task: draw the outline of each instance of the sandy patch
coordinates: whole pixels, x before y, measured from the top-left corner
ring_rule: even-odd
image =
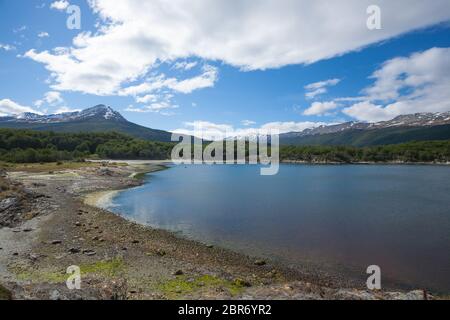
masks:
[[[103,209],[110,207],[114,198],[120,191],[119,190],[115,190],[113,191],[101,191],[88,194],[84,199],[84,204]]]

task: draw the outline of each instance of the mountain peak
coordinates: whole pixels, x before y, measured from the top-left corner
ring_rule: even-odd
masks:
[[[110,107],[102,104],[95,106],[84,110],[80,112],[79,111],[79,116],[84,117],[94,117],[98,116],[102,117],[107,120],[116,120],[120,121],[125,120],[120,113],[116,111]]]
[[[114,121],[118,122],[122,122],[126,121],[121,114],[110,107],[105,105],[99,105],[80,111],[62,113],[58,114],[43,115],[32,113],[25,113],[15,116],[6,117],[2,117],[1,120],[6,121],[14,121],[28,123],[58,123],[89,119],[102,120]]]

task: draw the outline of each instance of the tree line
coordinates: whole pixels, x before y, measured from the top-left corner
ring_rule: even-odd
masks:
[[[170,159],[172,149],[176,143],[156,142],[139,139],[120,133],[113,132],[97,133],[63,133],[8,129],[0,129],[0,161],[15,163],[28,163],[51,162],[70,160],[79,160],[87,158],[112,159],[161,160]],[[410,142],[401,144],[367,147],[335,146],[280,146],[280,161],[326,162],[351,163],[362,162],[450,162],[450,140],[442,141]]]
[[[78,160],[90,157],[96,157],[106,159],[142,159],[151,160],[168,159],[174,144],[148,141],[133,138],[124,134],[114,132],[96,133],[62,133],[7,129],[0,129],[0,160],[15,163],[27,163],[54,162],[68,160]]]

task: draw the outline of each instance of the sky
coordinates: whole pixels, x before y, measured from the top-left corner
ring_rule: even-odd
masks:
[[[450,111],[450,0],[421,1],[417,0],[344,0],[340,1],[272,0],[154,0],[150,1],[130,0],[63,0],[55,1],[33,0],[0,0],[0,116],[15,115],[25,112],[48,114],[80,110],[99,104],[109,105],[130,121],[152,128],[188,133],[199,127],[213,135],[218,132],[241,135],[276,129],[282,132],[300,131],[306,128],[349,121],[374,122],[388,120],[402,114]]]

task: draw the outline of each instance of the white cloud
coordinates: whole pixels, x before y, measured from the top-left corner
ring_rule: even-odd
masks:
[[[308,109],[303,112],[303,114],[308,116],[317,115],[323,115],[328,113],[333,110],[337,109],[340,106],[334,101],[329,101],[327,102],[314,102]]]
[[[22,25],[24,26],[21,26],[15,29],[13,29],[13,33],[20,33],[26,30],[27,30],[27,26],[26,25]]]
[[[306,92],[307,91],[305,95],[307,99],[312,99],[319,95],[321,95],[327,93],[327,87],[334,86],[338,84],[341,80],[339,79],[330,79],[328,80],[322,81],[310,84],[306,86],[305,87]]]
[[[82,111],[79,109],[72,109],[66,106],[62,107],[61,107],[56,110],[55,113],[56,114],[69,113]]]
[[[136,102],[141,103],[145,103],[156,102],[158,100],[158,96],[153,94],[149,94],[141,97],[136,97]]]
[[[217,68],[210,65],[206,65],[202,68],[203,72],[201,75],[188,79],[180,81],[174,81],[168,85],[169,88],[175,91],[187,94],[199,89],[210,88],[208,87],[213,87],[218,78],[218,72]]]
[[[4,100],[0,100],[0,116],[12,115],[16,115],[24,113],[32,113],[41,114],[41,113],[27,106],[23,106],[9,99],[2,99]]]
[[[193,122],[188,122],[184,123],[185,128],[173,130],[173,132],[181,134],[191,135],[210,140],[218,140],[230,137],[251,137],[257,135],[272,134],[275,132],[281,133],[296,132],[300,132],[306,129],[325,125],[325,123],[313,122],[275,122],[267,123],[259,127],[247,128],[236,128],[231,125],[225,124],[219,124],[206,121],[195,121]]]
[[[359,120],[368,122],[389,120],[399,115],[423,112],[441,112],[450,110],[450,48],[432,48],[426,51],[415,53],[408,57],[395,58],[384,63],[372,76],[376,83],[362,91],[366,96],[365,100],[343,110],[344,113]]]
[[[69,7],[70,3],[66,0],[60,0],[58,1],[54,1],[54,2],[50,4],[50,8],[53,9],[60,10],[58,11],[63,11],[67,9]]]
[[[322,0],[313,1],[299,0],[272,0],[233,2],[226,0],[174,0],[169,2],[161,0],[146,1],[134,0],[90,0],[90,4],[95,12],[102,20],[96,33],[80,33],[73,41],[73,45],[65,50],[37,52],[31,49],[26,56],[45,65],[53,76],[53,89],[73,91],[103,95],[114,94],[131,83],[138,85],[147,82],[145,76],[161,63],[193,58],[218,61],[247,70],[261,70],[294,64],[311,63],[340,55],[412,30],[448,20],[450,16],[450,3],[446,0],[434,0],[432,5],[419,0],[378,1],[378,5],[382,8],[384,28],[375,32],[367,29],[366,24],[367,17],[366,10],[373,0],[352,0],[333,2]],[[209,87],[213,84],[214,72],[188,80],[176,80],[173,89],[183,93],[192,92],[193,88]],[[59,1],[52,4],[61,8],[66,1]]]
[[[173,109],[179,109],[179,105],[172,105],[170,102],[166,101],[159,101],[161,102],[156,102],[152,103],[149,105],[141,107],[135,107],[132,105],[129,106],[124,110],[128,112],[149,113],[158,113],[165,116],[170,116],[174,115]]]
[[[7,44],[0,43],[0,49],[2,49],[6,51],[11,51],[17,49],[14,46]]]
[[[187,71],[193,69],[198,63],[194,61],[195,62],[180,61],[182,62],[176,62],[173,66],[173,68],[179,70],[183,70]]]
[[[38,35],[39,38],[43,38],[48,37],[50,36],[48,32],[39,32]]]
[[[251,120],[245,120],[241,121],[241,124],[244,126],[251,126],[256,124],[256,122]]]
[[[52,91],[45,93],[44,97],[42,99],[35,101],[34,105],[39,108],[45,104],[45,103],[51,106],[55,106],[60,104],[64,102],[64,100],[62,97],[60,92]]]

